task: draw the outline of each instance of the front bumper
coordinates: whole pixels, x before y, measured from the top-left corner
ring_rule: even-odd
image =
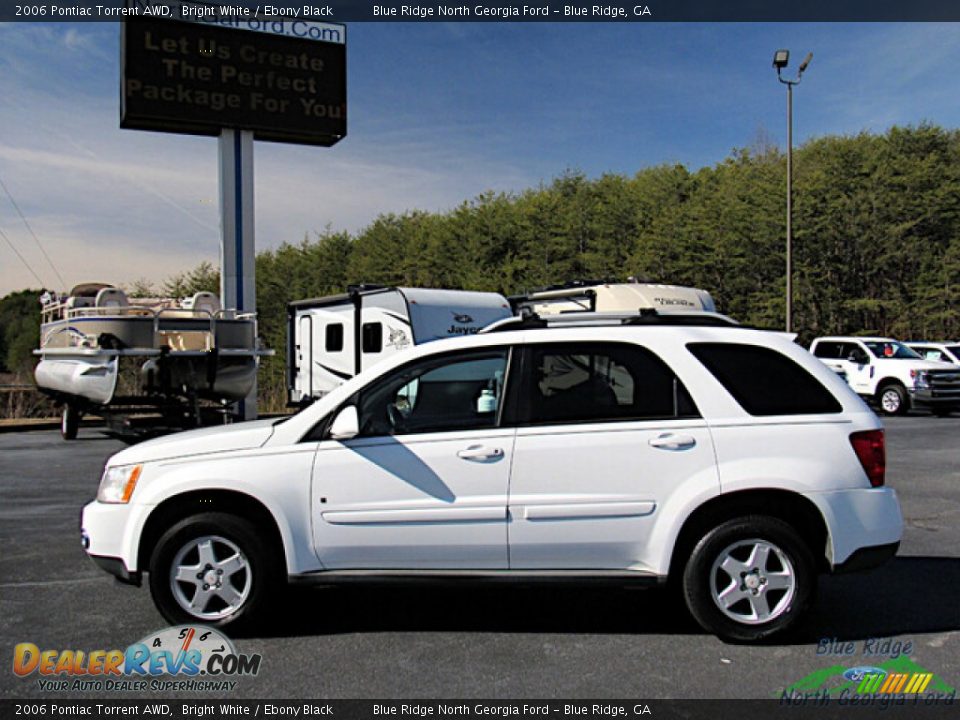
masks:
[[[882,562],[893,556],[901,539],[903,530],[903,520],[896,490],[887,487],[809,493],[804,495],[818,507],[826,523],[829,535],[827,553],[831,568],[835,573],[868,567],[871,559]]]
[[[953,407],[960,408],[960,389],[943,389],[924,387],[909,390],[913,404],[919,407]]]
[[[112,575],[119,581],[126,584],[134,585],[139,587],[142,582],[141,572],[137,571],[131,571],[127,569],[122,559],[111,557],[93,555],[89,555],[90,559],[99,567]]]
[[[129,504],[109,504],[93,501],[86,505],[81,512],[80,523],[80,535],[81,545],[93,562],[122,582],[137,585],[141,583],[141,573],[136,565],[137,544],[131,534],[131,528],[139,527],[139,514],[149,509]]]

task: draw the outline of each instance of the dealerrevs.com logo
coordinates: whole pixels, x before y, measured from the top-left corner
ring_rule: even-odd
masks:
[[[257,675],[263,657],[259,654],[239,654],[231,640],[213,628],[197,625],[186,625],[167,628],[151,634],[122,650],[118,649],[104,650],[41,649],[34,643],[26,642],[17,644],[14,649],[13,670],[18,677],[35,679],[41,691],[177,691],[181,690],[225,692],[234,690],[238,683],[237,677]]]

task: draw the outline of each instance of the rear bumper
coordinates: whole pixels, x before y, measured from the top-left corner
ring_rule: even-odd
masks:
[[[901,539],[903,528],[903,521],[900,506],[895,490],[887,487],[881,487],[805,494],[817,506],[825,521],[828,531],[827,558],[833,572],[846,571],[848,567],[858,569],[872,558],[880,562],[893,556]]]
[[[852,573],[872,569],[883,565],[895,556],[899,548],[900,543],[896,542],[884,545],[860,548],[850,555],[847,560],[833,567],[833,573],[838,574]]]

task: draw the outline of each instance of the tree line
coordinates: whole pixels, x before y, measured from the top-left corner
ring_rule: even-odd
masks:
[[[640,279],[700,287],[711,292],[720,310],[747,324],[782,329],[785,306],[785,154],[763,142],[735,151],[719,164],[693,171],[679,164],[644,168],[633,175],[605,174],[593,179],[569,170],[549,182],[516,193],[488,192],[447,211],[383,214],[356,234],[327,229],[258,254],[256,272],[261,336],[278,354],[262,363],[261,387],[273,407],[280,404],[285,392],[286,302],[338,292],[357,282],[499,291],[510,294],[572,279]],[[826,333],[890,335],[901,338],[960,338],[960,312],[956,306],[960,285],[960,131],[926,125],[891,128],[887,133],[824,137],[807,142],[794,152],[794,326],[803,342]],[[166,282],[163,292],[182,296],[198,290],[218,291],[218,274],[212,266],[204,264]],[[18,362],[0,304],[7,367]],[[134,292],[153,292],[141,283]]]

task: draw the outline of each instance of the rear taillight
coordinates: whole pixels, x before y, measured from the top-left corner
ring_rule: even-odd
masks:
[[[877,487],[883,486],[885,481],[885,436],[883,430],[858,431],[850,435],[850,442],[872,486]]]

